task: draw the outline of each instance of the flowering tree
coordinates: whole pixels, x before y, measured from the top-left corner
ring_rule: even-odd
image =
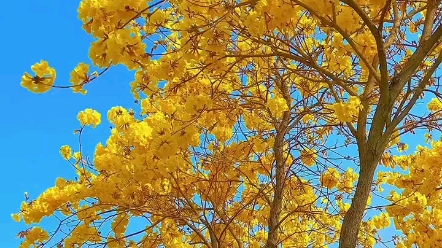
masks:
[[[20,233],[23,240],[22,247],[82,247],[86,245],[101,247],[268,247],[320,247],[335,243],[343,248],[372,247],[377,243],[400,247],[442,247],[441,169],[438,165],[442,151],[442,142],[432,141],[431,132],[439,129],[442,105],[436,72],[442,61],[442,7],[440,0],[413,1],[409,0],[160,0],[154,1],[132,0],[121,1],[83,0],[78,10],[85,31],[95,38],[89,56],[97,71],[91,73],[89,64],[80,63],[71,74],[71,86],[55,86],[55,70],[44,60],[31,67],[35,75],[27,73],[22,77],[22,86],[35,93],[44,93],[53,88],[71,87],[74,92],[86,94],[86,86],[116,64],[135,71],[131,92],[141,107],[141,114],[121,107],[111,108],[106,117],[114,125],[106,144],[98,144],[92,161],[88,160],[80,148],[75,153],[69,145],[61,148],[61,155],[77,169],[77,180],[57,179],[55,185],[33,200],[27,199],[13,218],[28,224],[38,223],[45,217],[57,218],[60,223],[56,231],[34,226]],[[419,147],[413,155],[394,155],[390,149],[397,147],[401,151],[408,147],[400,139],[418,129],[428,130],[426,137],[432,147]],[[100,125],[101,115],[96,110],[86,109],[77,115],[82,127],[76,133],[82,135],[84,127]],[[378,232],[392,225],[404,235],[382,238]],[[428,111],[414,111],[417,102],[429,95]],[[390,203],[381,207],[372,204],[372,195],[387,198]],[[144,220],[145,226],[139,231],[131,227],[131,220]],[[375,175],[380,164],[384,168],[401,167],[402,173],[388,169]],[[395,189],[386,195],[381,188],[385,183]]]

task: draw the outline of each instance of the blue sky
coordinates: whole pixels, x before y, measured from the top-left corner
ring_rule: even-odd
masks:
[[[15,25],[2,25],[4,38],[0,40],[3,58],[0,62],[0,81],[5,88],[1,89],[0,102],[2,115],[0,123],[1,136],[0,141],[0,154],[3,170],[0,181],[0,191],[3,201],[0,205],[0,230],[1,236],[0,247],[18,247],[20,241],[14,237],[18,232],[26,228],[25,224],[12,222],[10,214],[18,211],[26,190],[33,199],[46,189],[53,186],[57,177],[74,177],[74,170],[60,157],[59,147],[68,143],[75,149],[77,145],[73,130],[80,126],[76,118],[78,112],[87,108],[97,109],[105,117],[107,110],[113,106],[122,105],[129,108],[134,106],[129,83],[133,78],[133,73],[121,67],[114,68],[98,80],[87,87],[88,95],[73,94],[71,90],[54,90],[42,95],[33,94],[20,86],[20,79],[25,71],[30,71],[30,66],[42,59],[49,61],[49,64],[57,70],[57,85],[69,85],[69,73],[80,62],[90,62],[87,56],[91,38],[83,30],[77,16],[78,1],[62,1],[48,0],[42,1],[25,0],[21,1],[6,1],[3,6],[7,11],[0,13],[0,23],[11,23]],[[85,138],[86,154],[92,154],[96,144],[107,139],[109,132],[109,126],[105,124],[99,126],[96,130],[86,129]],[[410,151],[417,145],[416,140],[410,144]]]

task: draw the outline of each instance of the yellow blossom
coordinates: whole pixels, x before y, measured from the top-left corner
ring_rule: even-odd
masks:
[[[72,150],[70,146],[66,145],[65,145],[61,147],[60,152],[62,156],[65,160],[69,160],[72,156]]]
[[[316,160],[318,156],[317,151],[314,149],[305,148],[301,153],[301,160],[305,165],[309,166],[313,166],[316,162]]]
[[[346,103],[340,102],[342,103],[336,103],[330,106],[330,108],[334,110],[334,113],[339,122],[352,122],[356,117],[359,112],[359,110],[361,110],[363,106],[362,106],[359,98],[355,96],[351,96],[348,102]]]
[[[31,67],[32,71],[36,74],[36,76],[32,76],[28,73],[22,76],[22,80],[21,85],[26,88],[30,91],[36,93],[44,93],[50,90],[54,84],[56,77],[56,73],[54,69],[50,67],[47,61],[42,60],[40,63],[36,63]]]
[[[77,118],[80,122],[82,126],[87,126],[92,125],[94,128],[101,123],[101,114],[95,110],[89,108],[85,110],[78,113]]]
[[[12,219],[17,222],[20,222],[21,220],[22,219],[20,214],[11,214]]]
[[[334,168],[328,168],[328,169],[321,177],[321,185],[326,188],[331,189],[337,186],[339,182],[340,178],[340,175],[338,171]]]
[[[80,93],[85,94],[86,92],[83,88],[84,84],[88,83],[89,79],[88,72],[89,74],[89,65],[84,63],[79,63],[76,68],[72,71],[70,77],[71,75],[70,81],[73,85],[73,89],[74,93]]]
[[[442,102],[437,98],[433,98],[428,104],[428,109],[432,112],[437,112],[441,110],[442,108]]]

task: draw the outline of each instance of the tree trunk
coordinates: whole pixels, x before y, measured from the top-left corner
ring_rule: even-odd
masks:
[[[275,138],[274,148],[275,164],[275,182],[274,197],[271,206],[269,219],[268,224],[269,231],[265,248],[277,248],[279,241],[279,230],[280,218],[282,207],[284,189],[286,170],[285,160],[284,155],[284,138],[287,132],[287,128],[290,121],[290,112],[286,111],[284,114],[281,123],[277,129],[277,134]]]
[[[366,207],[367,201],[369,197],[374,176],[375,171],[379,160],[381,155],[373,154],[372,151],[368,150],[368,156],[364,156],[361,162],[360,168],[359,178],[354,196],[350,207],[344,218],[340,234],[339,248],[355,248],[357,244],[358,234],[360,226]]]

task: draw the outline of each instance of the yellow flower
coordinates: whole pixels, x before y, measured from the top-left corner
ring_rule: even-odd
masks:
[[[34,243],[40,241],[40,242],[45,241],[49,239],[49,236],[47,232],[41,228],[39,227],[33,227],[27,232],[26,236],[26,240],[30,242],[30,243]]]
[[[74,159],[78,161],[80,161],[82,157],[81,153],[79,152],[75,152],[73,155]]]
[[[31,66],[32,71],[35,72],[38,77],[43,77],[48,74],[51,74],[51,68],[49,66],[47,61],[42,60],[40,63],[37,63]]]
[[[375,216],[373,219],[374,226],[378,229],[383,229],[389,226],[390,226],[391,223],[389,215],[387,213],[383,213],[379,216]]]
[[[83,111],[79,112],[78,116],[77,114],[77,119],[80,121],[81,125],[86,126],[92,125],[94,128],[101,123],[101,114],[95,110],[88,108]]]
[[[331,189],[337,186],[339,182],[340,176],[339,172],[334,168],[329,168],[321,177],[321,185],[326,188]]]
[[[60,152],[62,156],[65,160],[69,160],[72,156],[72,150],[70,146],[66,145],[65,145],[61,147]]]
[[[437,98],[433,98],[428,104],[427,106],[430,111],[432,112],[436,112],[441,110],[442,108],[442,102]]]
[[[88,76],[89,70],[89,65],[84,63],[79,63],[75,69],[71,72],[70,77],[71,75],[70,82],[74,85],[73,89],[74,93],[80,93],[85,94],[86,92],[83,88],[84,84],[88,82],[89,78]]]
[[[31,76],[27,71],[22,77],[21,86],[28,89],[30,91],[36,93],[44,93],[50,90],[54,84],[56,76],[56,72],[53,68],[49,67],[48,62],[43,60],[39,63],[34,64],[31,68],[36,75],[35,77]]]
[[[22,219],[20,214],[11,214],[12,219],[17,222],[20,222],[21,220]]]
[[[316,150],[307,148],[308,149],[303,149],[305,150],[301,152],[301,160],[305,165],[309,166],[313,166],[316,162],[317,156],[318,158]]]
[[[288,106],[286,101],[283,97],[283,96],[277,93],[275,93],[275,96],[269,99],[268,100],[268,106],[271,112],[276,118],[280,118],[282,117],[284,112],[289,110],[289,106]]]
[[[314,116],[310,114],[307,114],[302,117],[302,121],[305,123],[309,123],[307,122],[311,121],[315,122],[315,116]]]
[[[346,103],[340,102],[342,103],[336,103],[330,106],[331,109],[334,110],[334,113],[339,122],[352,122],[359,112],[363,107],[359,98],[355,96],[351,96],[348,102]]]

